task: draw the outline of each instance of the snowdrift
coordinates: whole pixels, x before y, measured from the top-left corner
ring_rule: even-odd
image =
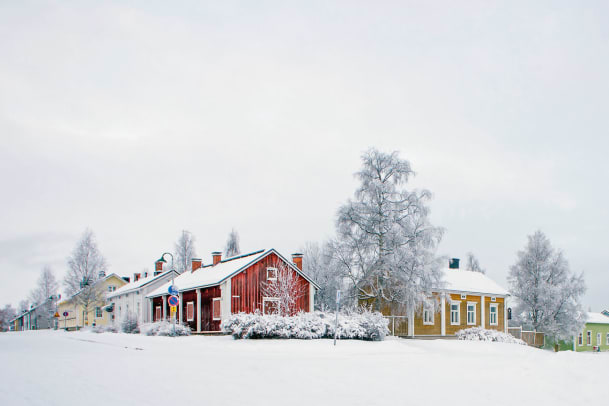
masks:
[[[467,329],[461,330],[456,333],[456,337],[460,340],[479,341],[491,341],[498,342],[511,343],[525,345],[527,344],[525,342],[512,336],[512,335],[494,330],[489,330],[479,327],[474,327]]]
[[[311,313],[300,313],[294,316],[264,315],[257,312],[253,314],[240,313],[233,315],[221,324],[222,331],[231,335],[236,339],[278,338],[287,339],[309,339],[334,338],[336,313],[315,312]],[[378,312],[363,311],[349,314],[339,313],[338,322],[338,339],[357,339],[375,341],[383,340],[389,332],[387,327],[388,321]]]

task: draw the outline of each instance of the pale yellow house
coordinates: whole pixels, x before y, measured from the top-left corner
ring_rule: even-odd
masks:
[[[95,283],[95,287],[100,290],[100,297],[104,298],[89,306],[87,318],[85,315],[84,306],[78,302],[78,293],[57,304],[59,313],[58,324],[58,328],[72,330],[82,328],[87,324],[89,326],[103,326],[112,324],[112,320],[113,314],[105,310],[107,294],[113,292],[127,283],[124,279],[113,273],[99,280]]]

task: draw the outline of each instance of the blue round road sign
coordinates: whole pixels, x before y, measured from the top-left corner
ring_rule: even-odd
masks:
[[[178,290],[176,286],[174,285],[170,285],[168,289],[168,293],[171,295],[175,295],[174,296],[178,294]]]
[[[173,306],[177,306],[179,302],[179,300],[177,296],[170,296],[168,300],[169,305]]]
[[[66,311],[64,311],[63,314],[64,317],[67,317],[69,313]]]

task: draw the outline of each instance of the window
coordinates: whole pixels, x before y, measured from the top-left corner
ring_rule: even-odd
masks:
[[[279,311],[279,299],[277,298],[264,297],[263,300],[263,314],[277,314]]]
[[[494,302],[496,302],[496,297],[491,297],[491,301]]]
[[[156,306],[155,313],[155,321],[157,321],[161,320],[161,306]]]
[[[596,342],[597,346],[600,346],[601,344],[601,333],[597,333]]]
[[[215,298],[213,299],[212,308],[212,316],[213,320],[220,320],[221,318],[221,298]]]
[[[465,294],[461,294],[460,297],[463,301],[464,300],[466,299],[466,295]]]
[[[476,323],[476,303],[472,302],[468,302],[467,305],[467,324],[470,325],[475,325]]]
[[[187,302],[187,321],[193,321],[194,319],[194,303],[192,300],[191,302]]]
[[[460,323],[460,302],[458,302],[452,301],[450,307],[451,311],[450,313],[451,321],[451,325],[459,325]]]
[[[433,308],[427,307],[425,307],[423,313],[423,324],[426,325],[433,325],[434,323],[434,315]]]
[[[607,345],[609,345],[609,333],[607,333],[606,342]]]
[[[113,286],[108,286],[108,292],[112,292],[113,290]]]
[[[578,345],[581,346],[583,345],[583,333],[579,333],[578,338]],[[608,335],[608,341],[609,339],[609,333]]]
[[[490,304],[489,315],[489,324],[492,325],[498,325],[498,304],[496,303],[492,303]]]
[[[96,307],[95,310],[96,316],[94,317],[100,318],[104,315],[102,315],[102,311],[101,307]]]
[[[589,346],[591,345],[591,331],[587,331],[587,338],[586,345]]]
[[[277,268],[269,267],[267,269],[267,280],[277,280]]]

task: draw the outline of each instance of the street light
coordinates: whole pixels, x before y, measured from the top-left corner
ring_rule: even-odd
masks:
[[[169,255],[171,258],[171,263],[172,279],[171,286],[174,287],[174,278],[175,272],[173,272],[174,270],[174,259],[173,254],[169,252],[164,252],[166,253],[163,253],[159,260],[156,262],[161,262],[166,263],[168,262],[164,259],[165,255]],[[175,313],[172,317],[173,321],[173,329],[174,335],[175,337],[176,329],[176,317]]]

